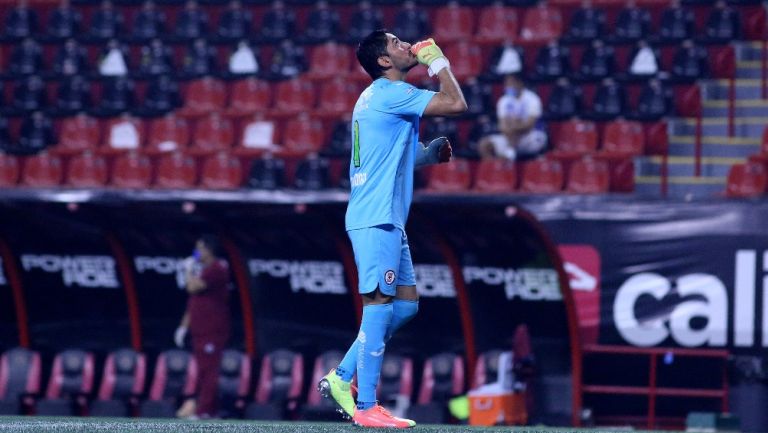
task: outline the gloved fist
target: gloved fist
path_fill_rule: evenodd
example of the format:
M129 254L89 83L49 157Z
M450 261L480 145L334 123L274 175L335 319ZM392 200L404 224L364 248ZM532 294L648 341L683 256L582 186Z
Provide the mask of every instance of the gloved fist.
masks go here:
M437 148L437 157L438 163L445 163L450 161L452 156L452 148L449 140L445 137L440 137L431 141L428 145L429 149L433 146Z
M444 68L449 66L449 63L442 51L432 38L426 39L428 40L418 42L411 46L411 51L416 57L419 63L429 66L428 67L430 77L435 75Z
M175 330L174 337L174 343L175 343L177 347L182 348L184 347L184 342L188 329L188 328L184 326L180 326Z

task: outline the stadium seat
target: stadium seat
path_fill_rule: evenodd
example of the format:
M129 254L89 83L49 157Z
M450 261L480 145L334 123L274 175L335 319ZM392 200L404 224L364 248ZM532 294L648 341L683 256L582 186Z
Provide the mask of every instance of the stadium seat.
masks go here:
M766 126L763 132L760 147L759 153L755 154L749 156L749 161L754 162L759 162L768 167L768 126Z
M193 117L205 115L213 111L223 110L227 99L226 91L226 87L222 82L211 77L205 77L191 82L188 87L184 97L184 105L178 112L179 115Z
M148 124L147 139L147 144L143 151L149 155L155 155L178 150L183 150L187 148L189 141L189 125L186 119L177 116L172 112L162 117L149 120Z
M377 398L382 405L390 409L395 413L401 412L410 406L413 392L413 362L411 358L395 354L385 353L380 373L379 384L377 388Z
M152 181L152 165L149 158L137 152L129 152L120 156L115 159L112 171L111 185L118 188L132 188L139 189L148 188Z
M94 149L101 143L99 122L95 119L83 113L73 117L69 117L62 120L58 140L58 144L50 148L50 152L55 155L67 155L76 154L88 149Z
M24 411L25 407L34 404L32 397L40 392L41 380L41 359L39 353L22 347L17 347L5 351L0 358L0 415L15 415L20 414Z
M127 114L124 114L117 118L109 119L106 123L104 131L104 142L102 146L98 148L98 152L103 155L114 155L122 153L129 150L136 150L140 149L144 142L144 130L142 121Z
M278 420L283 419L286 412L295 410L304 385L303 374L303 356L299 353L286 350L275 350L265 355L262 360L254 401L245 408L244 418L249 419ZM313 398L314 393L309 394L309 399Z
M97 399L91 403L89 411L90 416L126 417L135 415L134 411L138 408L138 399L143 392L146 379L146 359L145 355L129 348L122 348L109 353L106 359Z
M634 121L620 120L616 120L606 124L603 137L602 150L597 154L603 158L623 158L640 155L644 152L645 142L645 137L643 128L641 123Z
M427 190L431 192L441 192L452 193L463 192L468 191L471 183L471 172L469 162L462 159L457 159L445 164L441 164L431 167Z
M61 416L82 415L86 406L88 395L93 391L94 383L94 358L92 353L77 349L71 349L58 353L55 357L45 397L36 404L36 415Z
M286 183L285 176L285 161L270 154L266 153L260 158L253 160L248 176L247 185L252 188L268 190L272 190L283 187Z
M337 77L321 83L319 103L317 108L313 114L318 117L323 118L330 118L334 119L352 111L360 92L359 87L353 82L346 78L341 77Z
M646 139L646 146L645 153L652 155L661 155L668 151L669 139L668 126L667 122L662 120L657 122L649 123L644 124Z
M441 23L433 28L433 35L436 40L440 42L446 42L462 40L470 40L474 34L474 13L473 8L462 6L456 1L449 1L447 5L438 7L435 11L435 23Z
M295 118L288 121L285 126L285 130L283 138L283 149L277 153L284 156L303 156L311 152L318 152L322 147L325 140L325 130L321 121L310 117L307 113L303 112L298 114Z
M219 384L220 410L225 418L240 417L245 406L245 402L249 392L251 380L251 360L249 356L237 350L232 349L228 349L223 352L220 371Z
M562 190L564 178L563 169L561 163L556 160L543 158L524 163L520 190L529 193L556 193Z
M204 188L218 190L235 189L240 188L242 184L243 176L241 164L238 158L226 152L220 152L216 154L208 157L204 161L202 166L201 185Z
M571 165L566 186L566 191L570 193L585 194L594 194L605 193L609 191L610 183L610 176L608 164L604 161L593 158L589 155L577 160Z
M498 159L481 160L477 168L477 173L473 189L473 191L485 193L509 193L515 191L517 184L517 169L514 161Z
M598 146L598 132L595 123L591 121L577 119L573 119L559 124L553 124L553 151L548 153L548 157L559 160L566 163L574 160L582 155L596 151Z
M327 159L319 157L317 153L311 153L303 160L298 163L295 174L294 181L294 185L297 189L304 190L317 191L326 189L330 187L330 165Z
M451 44L447 44L444 49L446 54L451 60L451 70L458 81L463 82L469 78L479 76L485 63L483 59L480 46L466 40L462 40Z
M323 398L320 393L316 391L316 387L319 382L328 372L337 367L345 354L339 351L331 350L321 353L316 359L312 371L312 376L306 404L302 409L301 418L306 420L319 421L338 421L341 416L337 411L337 407L334 402L330 399Z
M176 407L186 398L194 394L198 375L198 366L193 356L187 351L176 349L171 349L163 352L158 356L150 389L147 400L140 405L140 417L152 417L169 418L174 417Z
M265 112L272 106L272 86L267 82L251 77L234 82L231 86L231 94L230 103L224 114L230 116L247 116L252 115L258 112Z
M282 129L279 123L271 119L266 118L263 113L256 113L252 117L241 122L241 128L237 135L237 142L233 152L235 155L247 157L258 157L268 151L276 151L279 147L276 143L280 141L279 133Z
M484 44L500 44L506 40L514 42L517 37L518 31L518 21L516 12L512 7L506 6L502 2L497 2L490 6L482 7L478 21L478 27L474 39L475 43Z
M63 179L63 165L60 158L44 152L34 156L26 158L22 174L21 185L26 187L45 188L56 187L60 185Z
M19 159L14 156L0 153L0 188L4 188L13 187L17 185L19 179L20 169Z
M726 196L732 198L747 198L763 196L768 185L768 175L765 166L761 164L752 162L734 164L729 171L727 179Z
M195 159L190 156L180 152L174 152L162 156L157 160L156 169L156 176L154 185L156 188L177 189L193 188L197 182L197 168Z
M563 30L563 19L558 9L547 6L547 2L540 2L538 6L527 9L523 21L520 32L520 43L539 44L543 44L555 39L559 38Z
M488 384L496 382L498 377L499 358L503 351L500 349L492 349L479 354L476 361L475 368L471 381L471 388L473 389Z
M424 364L421 383L417 399L417 403L409 408L406 417L420 423L438 424L447 422L448 418L447 407L448 400L464 393L465 374L463 361L460 356L452 353L441 353L429 357Z
M66 185L76 188L95 188L102 187L106 184L108 175L106 161L101 157L96 155L90 151L86 151L81 154L70 159L67 166Z
M311 81L296 78L290 80L282 81L277 85L275 99L274 107L270 114L283 117L290 116L313 109L315 105L316 91L314 86Z
M191 145L189 149L189 153L194 156L207 156L223 150L230 150L234 141L234 130L232 122L227 118L222 116L219 112L214 111L207 116L198 119L195 124Z
M327 41L321 45L314 47L311 52L310 58L309 69L303 77L314 80L323 80L335 77L345 77L350 70L351 56L349 47L338 43L334 41Z

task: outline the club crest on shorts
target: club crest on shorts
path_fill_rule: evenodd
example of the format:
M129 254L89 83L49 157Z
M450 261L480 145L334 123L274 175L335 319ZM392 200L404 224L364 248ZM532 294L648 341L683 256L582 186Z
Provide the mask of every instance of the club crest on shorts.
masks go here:
M387 285L391 285L395 281L395 277L396 277L395 273L393 270L390 270L386 271L384 276L385 278L385 282Z

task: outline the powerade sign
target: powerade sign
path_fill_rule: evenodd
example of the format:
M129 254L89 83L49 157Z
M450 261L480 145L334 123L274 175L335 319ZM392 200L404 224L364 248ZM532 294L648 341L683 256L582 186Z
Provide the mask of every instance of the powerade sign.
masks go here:
M118 289L120 285L114 260L111 256L101 255L66 255L44 254L23 254L20 259L22 268L25 272L40 272L60 275L62 283L66 287L99 288Z

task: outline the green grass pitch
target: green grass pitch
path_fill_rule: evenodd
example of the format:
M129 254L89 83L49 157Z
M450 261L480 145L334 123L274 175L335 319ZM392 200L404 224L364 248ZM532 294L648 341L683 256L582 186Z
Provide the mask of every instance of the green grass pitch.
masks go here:
M18 416L16 417L0 417L0 432L49 433L89 433L93 432L126 433L360 433L364 431L380 431L377 429L365 429L346 423L267 422L261 421L224 420L186 421L171 419L102 418L48 417L38 417ZM624 429L608 429L604 428L586 429L539 427L475 427L451 425L420 425L408 431L412 433L460 433L464 432L473 433L498 432L515 433L591 433L621 431L628 431ZM643 433L637 430L632 433Z

